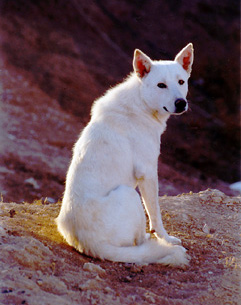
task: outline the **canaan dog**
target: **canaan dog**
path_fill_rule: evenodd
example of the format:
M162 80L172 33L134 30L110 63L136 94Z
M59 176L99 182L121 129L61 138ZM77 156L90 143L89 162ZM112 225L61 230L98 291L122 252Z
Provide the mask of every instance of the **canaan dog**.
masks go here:
M183 266L188 264L189 257L177 238L168 235L163 226L158 199L158 178L157 171L158 157L160 153L160 138L166 127L166 123L170 115L179 115L186 111L188 107L186 97L188 89L188 79L190 75L193 61L193 47L190 43L178 53L174 61L154 61L138 49L135 50L133 62L134 72L123 82L111 89L94 103L91 114L91 120L82 132L74 147L72 160L67 174L66 187L60 214L56 220L59 231L70 245L79 251L91 256L112 261L134 263L157 263L174 266ZM146 219L142 202L148 215L150 223L150 231L155 234L155 238L150 238L150 234L146 234ZM135 189L138 185L142 200Z

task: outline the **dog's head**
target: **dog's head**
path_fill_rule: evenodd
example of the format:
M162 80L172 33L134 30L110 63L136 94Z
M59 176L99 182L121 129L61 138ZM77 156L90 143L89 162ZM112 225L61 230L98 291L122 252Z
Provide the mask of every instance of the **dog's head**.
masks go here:
M188 109L188 104L186 98L188 90L188 78L190 77L193 60L193 45L190 43L179 52L173 61L153 61L141 51L137 49L135 50L133 64L134 70L141 83L141 97L149 109L159 115L168 114L181 114Z

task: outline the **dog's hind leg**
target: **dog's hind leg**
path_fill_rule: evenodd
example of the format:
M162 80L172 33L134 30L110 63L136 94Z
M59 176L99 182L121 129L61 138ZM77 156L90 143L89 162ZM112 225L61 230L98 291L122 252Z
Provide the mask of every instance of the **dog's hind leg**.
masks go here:
M132 188L124 185L120 185L120 186L113 190L105 197L101 198L101 204L105 205L104 209L107 211L103 215L105 225L103 234L105 234L107 238L107 242L116 246L132 246L135 244L140 244L144 242L146 238L146 219L140 197L136 191Z

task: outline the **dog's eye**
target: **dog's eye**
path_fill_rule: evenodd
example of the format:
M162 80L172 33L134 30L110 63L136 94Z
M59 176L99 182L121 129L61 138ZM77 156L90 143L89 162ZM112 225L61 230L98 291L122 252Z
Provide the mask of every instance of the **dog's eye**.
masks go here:
M184 80L180 80L177 82L181 85L182 85L186 82Z
M164 89L162 88L167 88L167 85L163 83L158 83L157 85L158 87Z

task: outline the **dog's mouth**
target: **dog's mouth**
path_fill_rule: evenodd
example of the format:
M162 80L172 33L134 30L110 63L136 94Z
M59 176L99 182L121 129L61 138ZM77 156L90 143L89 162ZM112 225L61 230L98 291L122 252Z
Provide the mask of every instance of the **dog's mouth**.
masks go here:
M182 114L187 111L188 107L188 104L186 100L182 99L179 99L175 101L175 110L174 112L170 112L167 108L168 107L163 106L163 109L168 113L177 115Z
M174 111L176 112L170 112L164 105L163 109L168 113L174 115L180 115L186 112L187 110L188 109L178 110Z

